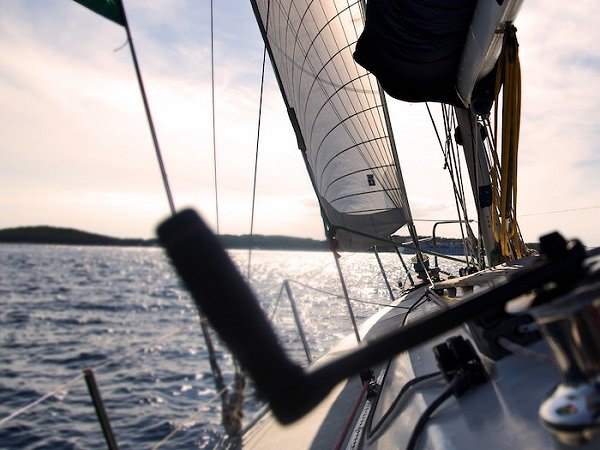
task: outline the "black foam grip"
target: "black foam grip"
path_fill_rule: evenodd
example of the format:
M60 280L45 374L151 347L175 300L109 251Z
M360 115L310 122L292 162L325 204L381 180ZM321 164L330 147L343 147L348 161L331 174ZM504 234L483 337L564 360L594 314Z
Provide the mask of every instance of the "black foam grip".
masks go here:
M287 357L267 319L251 290L229 257L219 241L195 211L187 209L177 214L159 226L158 235L172 262L198 307L243 367L252 377L260 393L266 397L278 419L283 422L292 421L307 411L310 407L307 403L306 392L310 390L303 370Z

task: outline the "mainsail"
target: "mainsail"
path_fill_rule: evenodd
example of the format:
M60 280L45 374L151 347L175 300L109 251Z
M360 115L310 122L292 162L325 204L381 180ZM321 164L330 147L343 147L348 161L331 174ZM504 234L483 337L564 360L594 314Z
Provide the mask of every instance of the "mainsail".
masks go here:
M366 236L385 238L410 221L410 213L382 91L375 77L354 62L353 53L359 36L363 29L364 15L362 0L333 0L324 2L312 0L251 0L293 125L319 201L326 225L333 230L342 248L364 248L377 244L377 240Z

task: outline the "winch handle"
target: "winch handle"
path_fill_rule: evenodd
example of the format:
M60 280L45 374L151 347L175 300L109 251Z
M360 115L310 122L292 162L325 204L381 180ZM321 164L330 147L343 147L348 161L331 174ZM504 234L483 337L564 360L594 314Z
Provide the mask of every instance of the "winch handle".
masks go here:
M579 241L567 242L557 233L544 236L540 241L542 253L546 255L535 266L517 271L509 280L481 293L474 293L458 303L415 320L400 328L392 330L349 353L305 371L286 356L257 300L217 238L193 210L184 210L164 222L158 229L159 238L201 313L205 314L210 323L255 382L258 390L269 401L271 409L280 422L289 423L301 417L317 405L337 383L385 361L395 355L424 343L492 310L503 308L511 299L546 285L554 286L559 284L567 289L587 275L582 263L588 255Z
M313 402L307 402L307 397L315 396L320 389L311 389L303 369L288 358L253 293L215 235L195 211L188 209L176 214L160 225L157 230L159 239L188 290L201 314L205 315L209 322L254 381L260 394L265 396L278 419L284 423L292 421L314 406L324 393L320 394ZM307 405L293 412L290 417L290 409L298 409L301 403ZM290 404L294 404L296 408L290 408Z

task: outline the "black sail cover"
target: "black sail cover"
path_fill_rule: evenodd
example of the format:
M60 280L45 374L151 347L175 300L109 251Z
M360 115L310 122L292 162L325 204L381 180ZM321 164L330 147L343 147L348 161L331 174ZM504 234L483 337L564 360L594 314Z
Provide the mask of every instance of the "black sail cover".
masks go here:
M477 0L369 0L367 3L365 28L357 43L354 57L357 62L376 76L387 93L395 98L411 102L432 101L462 106L455 89L458 66Z

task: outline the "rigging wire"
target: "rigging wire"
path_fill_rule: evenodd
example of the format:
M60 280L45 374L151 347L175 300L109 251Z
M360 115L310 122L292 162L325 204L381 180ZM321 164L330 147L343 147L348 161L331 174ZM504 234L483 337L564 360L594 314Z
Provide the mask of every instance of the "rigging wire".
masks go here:
M467 241L464 241L469 244L474 266L477 266L477 260L478 262L481 247L480 242L480 237L476 237L470 224L472 222L470 219L466 202L466 198L462 173L461 154L462 153L465 158L464 152L460 152L457 145L456 147L452 138L453 137L449 136L449 142L452 152L454 164L454 168L453 170L457 177L460 193L459 198L464 217L464 226L466 231ZM451 134L451 129L458 129L458 123L456 115L456 110L448 105L449 115L451 122L447 131Z
M573 208L558 210L552 210L548 211L538 212L523 214L519 214L519 217L526 217L544 215L556 214L563 213L581 211L589 210L600 209L600 206L589 206L587 207Z
M214 180L215 204L216 228L217 235L220 235L219 218L218 185L217 170L216 130L215 107L215 76L214 53L214 0L210 0L210 43L211 65L211 92L212 114L212 134L213 156Z
M456 183L457 190L456 195L465 216L465 221L468 221L468 211L466 207L466 198L464 190L464 184L462 176L462 171L460 161L460 155L454 145L454 141L452 137L452 130L457 128L454 111L450 106L446 107L442 106L443 117L446 136L446 153L450 158L450 164Z
M454 145L454 142L450 136L449 143L453 151L453 159L455 162L455 171L457 175L458 183L460 189L465 218L465 226L468 236L475 240L473 232L469 224L470 222L466 205L466 198L462 173L462 168L460 154L458 147ZM448 107L451 123L449 127L449 131L458 127L456 113L456 109Z
M462 239L465 243L465 236L463 228L463 221L468 220L467 215L466 206L463 198L461 198L454 175L454 171L451 166L453 162L448 157L440 136L439 132L428 103L426 101L425 105L433 127L441 150L444 158L445 165L448 169L453 189L455 204L460 225ZM468 267L469 265L469 261L467 255L464 256ZM445 132L448 133L444 119ZM461 209L463 214L465 215L465 219L462 218ZM467 223L467 231L469 227Z
M431 300L428 291L424 291L426 292L416 301L409 307L407 312L404 316L402 320L401 327L405 326L407 322L409 314L418 308L418 307Z
M467 267L471 266L468 256L470 252L468 248L463 225L463 221L458 204L462 207L465 220L467 220L464 192L462 184L462 179L459 177L454 148L451 132L451 128L449 116L449 111L441 104L443 121L446 138L445 145L445 152L444 156L447 168L451 177L454 190L455 201L457 204L457 210L460 226L461 235L465 252L465 259Z
M153 142L157 160L160 170L166 195L168 200L170 211L173 216L176 212L175 205L165 166L149 104L147 97L137 56L123 1L118 1L123 19L127 37L137 78L138 84L141 94L147 119ZM214 370L215 366L218 369L217 359L214 353L214 347L210 333L208 329L205 325L203 316L200 312L201 328L204 341L211 358L211 367L214 380L217 388L224 385L221 370ZM212 20L212 1L211 3L211 22Z
M251 281L251 273L252 255L253 239L255 208L258 162L260 143L260 137L262 113L263 104L264 86L265 71L267 51L267 44L265 43L263 50L260 87L258 117L256 143L254 166L252 190L252 197L250 222L249 245L248 252L247 275L248 280ZM268 34L270 9L270 0L267 3L266 33Z
M241 410L244 398L244 391L246 383L244 373L234 357L233 359L234 371L234 381L226 387L222 372L219 366L206 319L201 315L200 325L206 342L211 370L216 388L220 392L221 402L221 412L222 424L226 433L234 439L240 439L241 419L242 414ZM215 82L214 47L214 0L210 0L210 7L211 89L212 129L213 159L216 226L217 236L220 232L219 216L218 177L216 139ZM255 162L254 185L252 207L252 222L253 222L256 178L256 162ZM251 224L249 253L251 252L253 223ZM250 265L251 255L249 255L248 268L248 279L250 279ZM258 136L257 139L257 153L256 158L258 158ZM263 56L263 77L264 75L264 54ZM262 92L261 94L261 107L262 105Z

